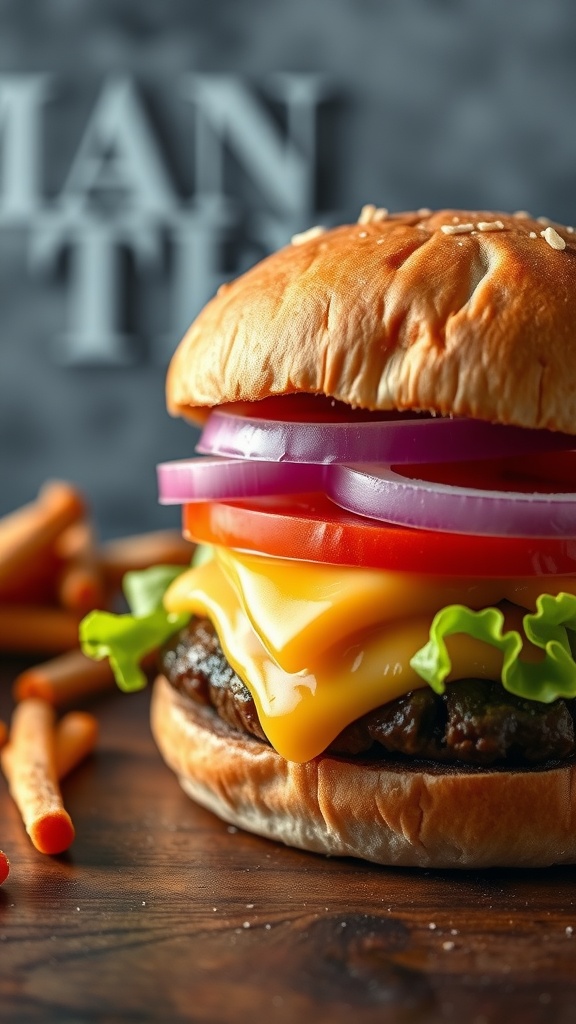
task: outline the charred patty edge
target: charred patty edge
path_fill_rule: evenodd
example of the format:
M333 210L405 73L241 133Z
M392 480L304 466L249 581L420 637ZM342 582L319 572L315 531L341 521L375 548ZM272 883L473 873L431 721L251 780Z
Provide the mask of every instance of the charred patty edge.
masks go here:
M449 684L444 695L438 695L428 687L418 689L379 707L348 725L324 752L336 756L376 759L399 756L404 759L445 764L487 766L532 766L566 759L576 751L574 719L576 714L576 701L558 700L548 705L510 695L498 681L467 679ZM268 744L249 690L227 661L212 623L206 618L193 618L190 624L169 640L160 652L159 668L171 685L186 698L211 709L232 729Z

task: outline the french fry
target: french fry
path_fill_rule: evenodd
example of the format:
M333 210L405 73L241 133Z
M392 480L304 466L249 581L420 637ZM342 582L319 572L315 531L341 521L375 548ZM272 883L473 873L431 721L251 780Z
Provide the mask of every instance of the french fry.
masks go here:
M86 563L78 562L71 562L63 568L58 584L58 593L60 601L63 607L79 614L83 615L96 608L101 609L106 607L106 600L103 582L96 565L92 566Z
M8 736L8 730L6 724L0 720L0 750L6 744Z
M85 510L83 500L75 488L65 482L51 482L42 487L37 500L0 519L0 593L2 587L8 588L18 581L21 573L29 572L32 565L54 546L56 539L64 529L80 518Z
M63 561L72 560L82 556L88 550L94 547L95 542L91 525L84 517L62 531L55 544L55 550L57 554Z
M93 532L90 525L85 519L68 527L59 537L56 546L56 551L63 563L58 579L57 591L60 602L65 609L84 614L95 608L104 608L106 604L105 583L97 555Z
M56 654L78 646L78 628L80 617L72 612L56 608L31 606L6 605L0 607L0 651L16 653L21 652L33 653Z
M104 543L100 549L99 556L105 581L111 589L119 589L125 572L142 570L157 564L189 565L193 551L193 546L182 538L181 534L175 530L165 530L122 538Z
M9 860L6 855L0 850L0 885L5 881L9 874L10 868Z
M40 551L25 565L20 566L16 574L0 582L0 603L4 604L49 605L55 606L58 602L57 583L63 567L62 561L53 548L47 548Z
M74 828L69 815L64 808L56 774L54 710L47 702L34 698L29 698L16 706L12 718L8 758L2 757L8 763L7 778L11 795L18 808L27 832L34 846L39 852L47 854L58 854L69 848L74 838Z
M87 657L76 648L48 661L25 670L14 679L13 690L14 699L18 702L29 697L38 697L57 707L78 702L112 688L115 684L113 674L107 659L95 661Z
M98 723L96 718L87 712L79 711L71 711L62 717L56 726L55 747L57 780L62 780L94 751L98 737Z
M98 723L95 717L87 712L77 711L70 711L56 724L54 740L56 776L59 782L77 767L95 748L98 736ZM8 781L11 777L13 753L11 743L7 743L0 755L0 763L5 776Z

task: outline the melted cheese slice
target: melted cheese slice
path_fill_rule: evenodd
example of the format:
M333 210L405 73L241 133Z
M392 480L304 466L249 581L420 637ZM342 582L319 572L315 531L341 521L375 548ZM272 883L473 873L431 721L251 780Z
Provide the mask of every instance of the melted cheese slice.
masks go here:
M340 637L350 636L375 625L435 612L446 604L463 603L475 610L496 603L504 597L502 581L450 579L405 573L307 563L238 553L217 547L215 556L257 634L273 658L288 672L305 669Z
M233 553L218 549L214 560L180 575L167 591L164 602L168 611L207 615L215 625L225 656L253 695L263 729L272 745L288 760L305 761L321 753L347 725L371 710L426 684L408 664L415 652L427 642L432 617L448 600L478 607L503 599L526 601L528 608L543 585L518 581L449 581L369 570L337 568ZM452 666L450 680L469 677L499 679L502 655L493 647L466 635L455 635L447 640ZM546 585L547 592L576 591L576 577L568 577Z

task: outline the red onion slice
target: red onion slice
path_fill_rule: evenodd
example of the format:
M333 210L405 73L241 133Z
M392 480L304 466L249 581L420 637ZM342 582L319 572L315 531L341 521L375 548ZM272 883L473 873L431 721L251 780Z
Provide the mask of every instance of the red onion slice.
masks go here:
M556 493L532 493L478 489L414 479L389 466L331 466L327 488L330 498L343 508L366 517L400 525L435 531L490 537L571 538L576 541L576 492Z
M202 501L230 500L271 495L294 494L308 490L323 490L339 506L359 515L389 523L434 531L480 536L576 539L576 492L546 493L465 487L414 478L390 467L369 465L342 465L324 466L210 458L199 458L161 464L158 468L159 499L161 504L178 504Z
M285 465L273 462L268 463L204 457L195 459L168 462L157 466L159 502L165 505L210 500L238 499L263 495L288 494L311 490L322 490L324 486L323 468L316 465Z
M492 424L478 420L459 418L404 416L354 420L353 415L346 421L329 422L316 419L312 422L262 418L217 409L211 412L196 449L204 454L258 461L323 464L380 462L390 464L422 463L488 458L494 456L510 456L532 452L571 448L575 445L574 437L548 431Z

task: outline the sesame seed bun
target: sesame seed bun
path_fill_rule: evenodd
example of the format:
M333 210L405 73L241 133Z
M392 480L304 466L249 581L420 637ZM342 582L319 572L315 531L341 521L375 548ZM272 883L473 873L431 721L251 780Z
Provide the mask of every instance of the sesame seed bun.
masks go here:
M306 233L223 288L193 323L174 356L168 374L167 399L170 412L202 420L211 406L301 392L323 394L354 406L375 410L417 410L471 417L508 424L576 433L576 235L562 226L530 218L486 211L423 211L391 215L366 206L361 223Z

